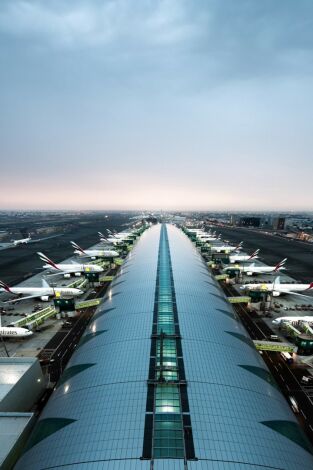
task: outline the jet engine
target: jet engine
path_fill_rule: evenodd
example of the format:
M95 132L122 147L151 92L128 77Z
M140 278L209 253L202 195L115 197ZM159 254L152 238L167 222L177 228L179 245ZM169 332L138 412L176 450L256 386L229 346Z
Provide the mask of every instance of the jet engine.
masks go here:
M49 296L48 295L44 295L39 298L43 301L49 301Z

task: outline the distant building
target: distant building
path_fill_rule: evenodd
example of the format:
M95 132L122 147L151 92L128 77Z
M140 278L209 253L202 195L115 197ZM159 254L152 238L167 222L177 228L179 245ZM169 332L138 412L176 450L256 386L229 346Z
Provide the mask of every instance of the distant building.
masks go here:
M283 230L285 229L286 219L287 218L283 217L280 216L278 217L273 218L273 229L276 230Z
M261 218L259 217L250 216L246 217L240 217L238 225L242 227L260 227L261 223Z

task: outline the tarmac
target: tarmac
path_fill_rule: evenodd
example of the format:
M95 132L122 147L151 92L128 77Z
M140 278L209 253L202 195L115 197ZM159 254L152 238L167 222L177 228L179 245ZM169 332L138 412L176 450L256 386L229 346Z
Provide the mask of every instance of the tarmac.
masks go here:
M275 265L284 258L288 258L286 265L288 270L288 274L298 281L313 282L313 245L304 242L286 239L275 235L267 235L256 230L241 228L236 228L214 227L217 232L222 234L222 238L237 243L244 240L244 250L250 253L260 247L260 252L259 256L264 263L268 265Z

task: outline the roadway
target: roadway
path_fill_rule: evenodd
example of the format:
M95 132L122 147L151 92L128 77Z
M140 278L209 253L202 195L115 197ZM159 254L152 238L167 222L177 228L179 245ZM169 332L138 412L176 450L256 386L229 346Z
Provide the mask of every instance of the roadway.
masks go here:
M244 251L251 252L258 248L261 250L260 255L261 260L270 265L274 265L286 257L288 258L287 265L287 274L299 281L309 282L313 282L313 245L304 242L285 239L279 236L267 235L255 230L240 228L216 227L217 233L221 233L223 238L235 243L239 243L242 239L244 242Z

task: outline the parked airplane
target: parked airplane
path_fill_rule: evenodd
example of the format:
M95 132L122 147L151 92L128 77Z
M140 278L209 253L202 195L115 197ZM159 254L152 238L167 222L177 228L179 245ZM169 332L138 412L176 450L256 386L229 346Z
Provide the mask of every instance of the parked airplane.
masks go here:
M220 233L217 237L215 231L213 234L210 232L202 232L201 230L201 233L197 233L197 238L204 242L209 242L221 240L221 235Z
M21 244L28 244L31 240L30 234L29 233L27 238L25 238L17 240L12 240L13 245L16 246L20 245Z
M26 328L18 327L8 327L0 326L0 337L15 338L21 338L30 336L34 333L31 331Z
M232 252L243 249L242 248L243 242L240 242L237 246L225 245L219 245L211 246L211 252L217 253L226 252Z
M124 240L109 236L110 237L106 237L100 232L98 232L99 237L100 241L100 242L111 245L120 245L124 243Z
M100 237L100 241L108 243L115 245L119 245L124 244L131 235L133 235L133 232L126 232L114 233L111 231L107 229L108 235L106 238L101 232L98 232L98 233Z
M272 320L272 323L276 325L287 322L292 323L300 321L309 323L313 323L313 316L305 316L301 317L291 316L287 316L285 317L281 317L277 318L274 320Z
M50 287L46 280L42 279L42 287L11 287L6 284L2 281L0 281L0 290L11 294L21 296L16 299L8 301L4 303L13 303L33 298L39 298L43 301L49 301L49 297L58 297L56 298L65 297L75 297L83 294L83 291L81 289L66 287Z
M257 266L253 263L248 265L243 265L229 266L223 269L224 272L233 271L233 270L237 270L249 276L261 274L273 274L286 269L284 266L287 260L287 258L283 260L275 266Z
M120 240L124 240L133 234L133 232L118 232L120 233L110 231L108 228L107 231L110 237Z
M204 237L200 239L206 242L210 242L219 241L221 240L221 234L220 234L217 236L213 235Z
M287 294L303 296L308 297L300 292L308 292L312 291L313 287L313 282L309 284L280 283L280 277L277 277L273 283L266 283L244 284L239 288L243 290L253 291L268 292L272 292L272 295L276 297L280 296L282 294Z
M6 326L2 326L1 321L1 314L0 316L0 337L13 338L21 338L30 336L34 333L31 331L26 328L20 327Z
M99 273L104 271L103 267L93 264L79 264L73 261L67 264L63 263L58 263L60 264L55 263L45 255L41 252L37 252L41 260L48 264L46 264L42 267L45 269L49 269L57 272L51 275L57 275L62 274L66 277L70 277L71 273L78 277L82 274L89 273Z
M98 257L101 258L112 258L120 256L118 252L114 250L109 250L91 249L84 250L78 245L75 242L71 241L73 248L75 248L75 253L81 256L92 257L90 258L94 259Z
M244 255L239 253L235 253L235 254L229 256L229 260L231 264L232 263L243 262L258 258L259 249L257 249L250 255Z

